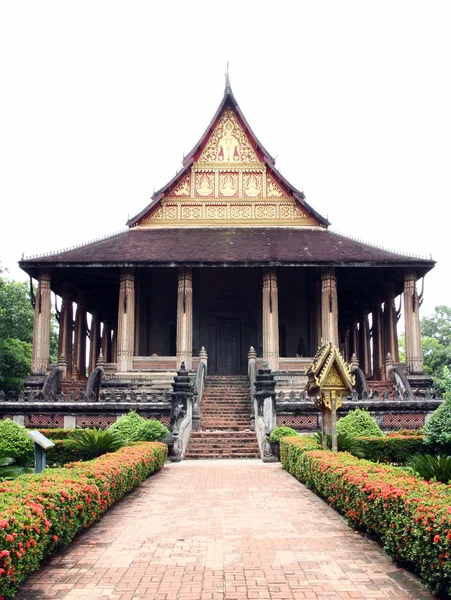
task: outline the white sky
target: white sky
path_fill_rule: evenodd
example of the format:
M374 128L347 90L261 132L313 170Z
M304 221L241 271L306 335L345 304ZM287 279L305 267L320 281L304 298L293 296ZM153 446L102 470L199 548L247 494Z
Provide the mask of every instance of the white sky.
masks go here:
M451 2L443 1L362 0L201 2L103 1L34 1L2 0L0 8L0 262L15 279L27 279L16 265L20 257L68 247L122 229L126 220L146 206L152 193L173 177L182 160L203 133L223 96L225 66L228 57L233 91L254 132L277 161L276 166L297 187L305 191L308 203L330 220L335 230L403 252L432 256L439 264L426 279L423 314L429 314L437 304L451 305L450 252L451 82Z

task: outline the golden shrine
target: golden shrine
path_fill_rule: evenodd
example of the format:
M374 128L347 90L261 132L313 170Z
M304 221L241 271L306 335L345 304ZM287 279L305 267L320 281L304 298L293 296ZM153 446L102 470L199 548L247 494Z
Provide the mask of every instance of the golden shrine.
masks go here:
M343 398L351 394L355 383L355 378L351 373L350 367L346 364L338 349L328 342L319 349L306 373L308 380L306 388L309 395L315 397L321 412L322 419L321 425L323 449L327 449L327 436L332 435L332 450L337 452L337 435L336 431L337 411L343 404Z

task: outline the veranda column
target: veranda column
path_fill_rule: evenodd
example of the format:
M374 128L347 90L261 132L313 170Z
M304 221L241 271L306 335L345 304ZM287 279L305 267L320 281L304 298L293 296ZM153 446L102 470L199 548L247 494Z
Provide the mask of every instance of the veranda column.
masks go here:
M50 356L50 329L51 307L50 273L47 271L41 271L39 275L39 283L36 295L34 321L32 356L32 367L31 365L32 374L41 375L46 375L48 363Z
M132 371L134 346L135 316L135 285L134 272L133 268L123 268L121 273L120 284L117 333L117 372L125 372Z
M113 363L117 363L118 335L118 323L114 323L112 328L111 343L111 362ZM136 334L136 330L135 328L135 332ZM133 350L134 352L134 347Z
M399 354L397 330L397 318L395 302L395 295L392 283L390 287L387 293L386 299L384 303L384 317L385 339L385 346L384 350L385 354L390 353L395 363L399 363Z
M366 377L370 377L372 373L371 370L371 356L370 337L370 333L368 313L364 313L361 318L359 324L360 350L359 361L360 367L363 371Z
M70 378L72 374L73 340L73 293L70 284L63 284L62 300L62 304L60 316L60 327L61 349L59 360L63 353L66 364L66 378Z
M89 374L95 369L100 348L100 321L96 312L93 312L91 317L90 340L89 367Z
M358 322L359 321L355 320L352 323L351 332L350 355L351 357L354 353L357 357L360 353L359 344L359 337Z
M322 343L332 342L334 346L339 347L338 322L338 301L335 268L323 268L321 271L321 333Z
M111 322L108 317L104 317L103 320L102 341L101 342L102 352L104 359L105 363L111 363Z
M278 293L277 274L275 268L268 268L264 270L263 277L263 358L268 364L268 367L273 371L279 371L279 330L278 307Z
M421 334L419 312L419 301L416 286L416 276L415 272L407 272L405 276L404 291L404 308L405 324L406 358L409 374L421 374L423 371L423 357L421 341Z
M77 298L77 306L75 322L74 360L78 374L78 377L82 379L86 377L86 347L87 325L87 320L85 304L83 296L80 293Z
M373 348L373 374L375 379L381 380L385 380L384 354L383 347L383 317L381 304L378 303L373 309L372 316Z
M192 370L192 348L193 326L192 272L191 268L179 268L178 277L177 308L177 335L176 342L177 368L179 369L182 363L185 362L185 367L188 372Z

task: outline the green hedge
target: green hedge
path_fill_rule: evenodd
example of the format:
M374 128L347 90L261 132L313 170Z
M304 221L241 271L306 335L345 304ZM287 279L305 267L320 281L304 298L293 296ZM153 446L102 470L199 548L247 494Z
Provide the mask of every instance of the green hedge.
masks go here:
M395 435L380 437L357 437L356 439L361 447L365 458L374 462L393 463L404 465L407 461L409 457L415 454L424 452L426 448L422 437L416 435L412 436L400 435L396 436Z
M155 471L162 467L167 457L167 448L166 444L146 442L122 448L116 452L103 455L97 459L83 463L70 463L64 468L47 470L40 475L27 475L10 482L0 482L0 598L13 599L18 588L27 575L38 568L42 559L51 555L56 549L69 543L78 532L92 524L116 501Z
M420 480L403 472L399 468L358 459L346 453L334 453L320 450L312 451L292 438L284 438L281 443L281 458L284 468L308 487L324 498L334 508L345 515L351 525L357 529L367 531L376 536L383 544L385 549L398 563L415 571L434 593L449 597L451 593L451 504L451 486Z

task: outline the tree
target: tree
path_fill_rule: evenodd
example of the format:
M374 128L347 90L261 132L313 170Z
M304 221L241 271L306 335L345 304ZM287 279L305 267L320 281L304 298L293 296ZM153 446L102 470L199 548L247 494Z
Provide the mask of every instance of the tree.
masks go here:
M444 389L444 386L447 380L447 370L451 365L451 308L443 305L435 307L435 311L432 315L425 317L421 320L422 343L424 362L424 371L432 376L434 380L434 386Z
M32 343L33 331L34 311L30 299L30 293L27 284L23 282L9 281L0 276L0 339L14 338L23 342Z
M451 346L451 307L442 305L435 307L435 312L430 316L422 318L421 323L422 336L434 338L439 342L441 346L446 347Z

